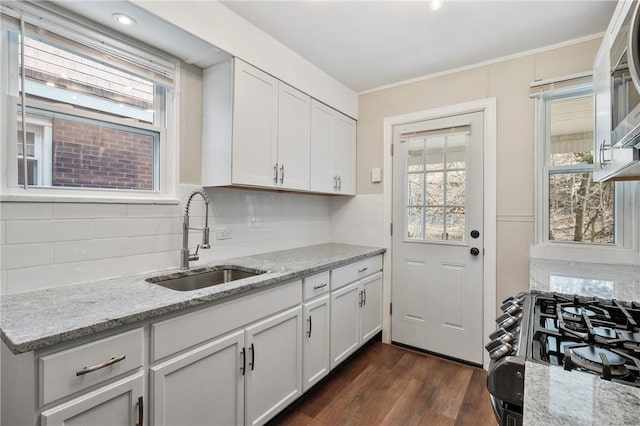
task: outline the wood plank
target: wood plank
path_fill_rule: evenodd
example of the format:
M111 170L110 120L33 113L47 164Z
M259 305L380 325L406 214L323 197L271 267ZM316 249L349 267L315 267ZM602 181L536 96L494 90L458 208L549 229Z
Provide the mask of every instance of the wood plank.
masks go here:
M496 425L486 388L486 373L480 369L391 345L373 342L332 372L329 376L302 397L291 407L271 421L270 425L321 426L423 425L449 426L456 425Z

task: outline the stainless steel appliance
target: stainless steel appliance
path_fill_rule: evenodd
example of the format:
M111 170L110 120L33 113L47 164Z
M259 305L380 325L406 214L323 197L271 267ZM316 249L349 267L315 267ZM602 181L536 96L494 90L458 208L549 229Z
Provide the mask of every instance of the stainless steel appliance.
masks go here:
M538 362L554 368L561 368L581 374L595 374L606 380L624 385L640 387L640 304L570 295L531 292L508 299L502 307L505 314L497 319L498 324L509 325L509 329L500 328L490 336L493 341L486 346L492 359L488 374L488 388L496 415L501 425L517 426L522 424L525 371L525 361ZM512 341L507 347L505 337Z
M612 132L611 145L618 147L634 147L640 140L640 45L639 41L640 33L640 2L637 2L630 8L616 37L612 42L610 50L611 88L611 126ZM603 144L602 149L606 149Z

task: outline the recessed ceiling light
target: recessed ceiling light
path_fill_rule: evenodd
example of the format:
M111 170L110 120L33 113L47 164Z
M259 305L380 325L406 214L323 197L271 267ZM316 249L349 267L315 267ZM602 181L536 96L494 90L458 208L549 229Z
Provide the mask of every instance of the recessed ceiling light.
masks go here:
M124 25L135 25L136 23L135 19L129 16L119 13L114 13L113 12L112 17L121 24Z
M442 4L443 0L429 0L430 9L433 11L439 10L442 6Z

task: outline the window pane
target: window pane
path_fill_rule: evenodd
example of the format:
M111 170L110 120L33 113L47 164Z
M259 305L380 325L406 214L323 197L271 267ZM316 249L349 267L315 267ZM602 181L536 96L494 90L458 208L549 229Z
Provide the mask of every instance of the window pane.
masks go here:
M140 133L98 122L93 123L53 118L53 173L52 182L53 186L129 189L154 190L154 154L158 135L151 132Z
M423 239L423 209L419 207L409 207L407 210L407 239L416 239L420 240Z
M25 37L25 88L29 98L49 101L76 109L94 111L120 117L131 118L139 121L158 124L154 118L158 106L154 104L154 94L162 91L154 82L106 64L70 49L75 43L69 40L60 44L45 42Z
M447 143L446 141L447 149L447 169L464 169L466 166L466 146L468 137L468 133L460 133L447 136Z
M592 179L592 171L570 173L551 173L549 177L549 239L556 241L568 241L615 244L614 233L614 198L615 194L613 182L595 183Z
M27 177L28 185L37 185L37 179L38 165L37 160L27 158ZM19 157L17 160L18 170L18 184L23 186L24 180L24 175L23 173L24 169L24 165L23 158Z
M438 207L440 208L425 208L425 240L444 240L444 208Z
M447 172L447 206L465 206L465 194L466 172L462 170Z
M444 206L444 172L431 172L426 174L426 195L427 205L434 206Z
M27 138L26 143L26 149L28 157L34 157L35 153L35 133L28 131L26 133ZM19 156L23 155L23 134L22 129L19 129L17 133L17 152Z
M424 199L423 195L424 191L424 173L409 173L408 176L408 206L420 206L424 205Z
M423 160L424 152L424 143L423 139L417 140L413 139L408 142L407 151L407 170L410 172L418 172L423 171L424 167L424 158Z
M430 137L426 139L426 148L427 152L426 159L426 170L442 170L444 167L444 146L445 136L439 136L437 137Z
M549 125L550 133L550 155L549 160L551 166L562 166L580 164L593 164L593 96L583 96L582 97L554 100L550 102L550 121Z
M446 228L445 239L449 241L457 241L461 242L464 241L465 231L465 207L455 207L451 208L446 208Z

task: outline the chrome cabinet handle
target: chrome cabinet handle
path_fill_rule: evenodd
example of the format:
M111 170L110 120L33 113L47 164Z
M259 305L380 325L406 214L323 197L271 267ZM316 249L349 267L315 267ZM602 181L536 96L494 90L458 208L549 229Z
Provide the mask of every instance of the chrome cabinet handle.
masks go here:
M359 269L358 272L361 273L366 271L367 269L368 271L368 267L366 267Z
M324 283L313 287L314 290L316 290L327 286L328 284L329 283Z
M255 366L255 350L254 345L255 344L251 343L251 349L250 347L251 353L251 361L250 363L251 371L253 371Z
M312 318L311 314L308 318L308 320L309 326L307 334L308 338L312 337L311 336L312 328Z
M76 376L80 376L85 374L90 373L109 366L121 361L126 358L125 354L117 357L113 357L109 360L93 366L89 367L84 367L82 370L76 371Z
M333 178L334 182L334 183L333 187L336 192L338 189L337 178L338 178L336 174Z
M277 162L274 166L274 183L278 184L278 165Z
M283 184L284 178L284 165L281 165L280 170L280 183Z
M242 365L240 369L243 376L245 375L246 365L246 352L244 347L243 347L241 352L242 360Z
M361 290L363 291L363 306L367 305L366 304L366 289Z
M359 307L362 307L363 305L363 293L361 290L359 293Z
M600 162L600 168L603 169L607 166L606 165L609 161L604 158L605 150L611 146L606 144L606 140L603 140L600 146L599 152Z

